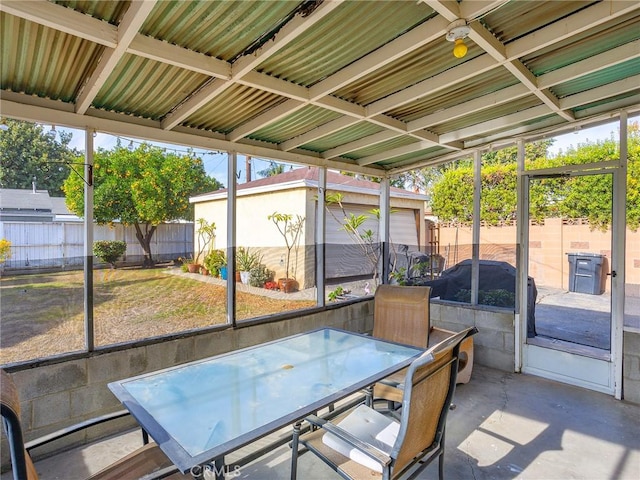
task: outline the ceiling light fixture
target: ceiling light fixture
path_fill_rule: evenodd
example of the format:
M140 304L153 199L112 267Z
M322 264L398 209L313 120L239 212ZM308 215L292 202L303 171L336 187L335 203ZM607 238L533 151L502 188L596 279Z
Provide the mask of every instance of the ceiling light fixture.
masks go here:
M55 139L57 134L55 126L56 125L52 125L51 128L47 134L50 138Z
M463 58L467 52L467 47L464 42L464 38L468 36L471 30L464 19L458 19L450 24L447 29L446 40L448 41L455 42L453 53L456 58Z

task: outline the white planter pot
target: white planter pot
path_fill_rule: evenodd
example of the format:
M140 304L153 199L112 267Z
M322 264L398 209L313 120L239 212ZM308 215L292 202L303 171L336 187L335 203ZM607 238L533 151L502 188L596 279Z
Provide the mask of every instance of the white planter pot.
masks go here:
M241 278L241 282L248 285L249 283L250 276L250 272L246 271L241 271L240 274Z

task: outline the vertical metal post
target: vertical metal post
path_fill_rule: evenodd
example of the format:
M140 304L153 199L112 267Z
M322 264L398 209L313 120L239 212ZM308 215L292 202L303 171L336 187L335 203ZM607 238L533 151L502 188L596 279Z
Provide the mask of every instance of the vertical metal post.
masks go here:
M616 399L622 399L623 365L624 312L625 294L625 285L626 273L625 268L626 246L626 206L628 159L628 114L625 110L620 113L620 136L619 140L620 148L619 164L613 174L612 237L611 280L611 318L613 323L612 336L612 353L614 381L614 394Z
M379 283L388 283L390 274L389 269L390 264L389 257L390 247L389 243L390 239L390 184L388 176L381 179L380 188L381 192L380 199L380 215L379 236L381 244L381 259L382 265L377 266L381 276Z
M317 306L325 306L325 247L326 237L325 233L326 225L326 219L325 200L327 171L326 167L318 167L318 187L316 213L315 232L316 230L315 243L316 275L316 286Z
M481 152L477 150L474 153L474 180L473 201L472 244L472 258L471 281L471 305L478 305L479 275L480 234L481 209L480 207L481 197Z
M236 284L235 280L236 266L235 262L236 240L236 209L237 185L236 181L237 157L237 153L228 152L228 172L227 181L228 185L227 192L227 323L235 327L236 325Z
M514 332L515 350L515 371L518 372L522 370L523 347L525 339L526 325L528 321L528 258L529 252L527 240L529 235L528 207L529 203L528 188L528 178L525 174L524 164L525 156L525 145L523 140L519 139L517 145L517 200L516 223L516 266L517 276L516 281L517 288Z
M84 190L84 298L85 346L88 351L94 351L94 327L93 308L94 304L93 291L93 207L94 200L93 175L93 137L94 131L85 130L85 156L84 177L85 181Z

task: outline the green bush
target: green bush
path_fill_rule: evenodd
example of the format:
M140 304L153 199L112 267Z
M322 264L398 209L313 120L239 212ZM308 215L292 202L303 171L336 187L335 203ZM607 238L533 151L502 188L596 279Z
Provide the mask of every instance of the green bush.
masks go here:
M274 275L274 272L270 270L263 264L259 264L253 267L250 271L249 285L256 287L264 287L265 283L272 280Z
M495 289L493 290L479 290L478 295L478 304L483 305L511 308L515 306L515 294L504 289ZM469 289L461 289L455 296L455 300L464 303L470 303L471 299L471 293Z
M226 266L227 263L225 250L221 249L214 249L207 254L204 259L204 265L213 277L217 276L219 272L221 267Z
M122 241L96 241L93 245L93 254L105 263L109 263L114 268L116 268L116 261L126 252L126 242Z

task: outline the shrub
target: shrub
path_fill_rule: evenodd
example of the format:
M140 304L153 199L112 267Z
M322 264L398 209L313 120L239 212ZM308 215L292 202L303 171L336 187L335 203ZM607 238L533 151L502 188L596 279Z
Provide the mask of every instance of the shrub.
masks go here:
M93 252L102 262L110 264L113 268L116 268L116 261L126 252L126 242L122 241L95 241L93 247Z
M3 238L1 239L0 240L0 263L3 263L11 257L11 242L8 240Z
M259 264L251 269L250 272L249 285L256 287L262 287L269 281L273 279L274 272L270 270L263 264Z
M515 294L504 289L495 289L493 290L479 290L478 295L478 304L482 305L502 307L515 307ZM466 303L470 303L471 299L471 291L468 289L461 289L455 296L455 301Z

